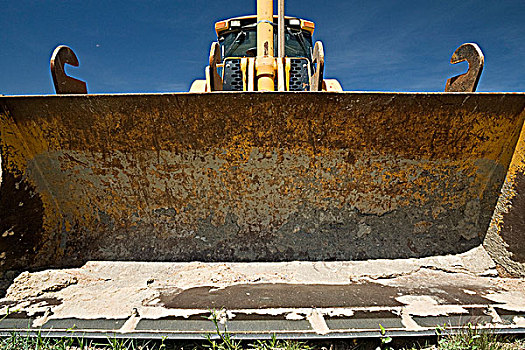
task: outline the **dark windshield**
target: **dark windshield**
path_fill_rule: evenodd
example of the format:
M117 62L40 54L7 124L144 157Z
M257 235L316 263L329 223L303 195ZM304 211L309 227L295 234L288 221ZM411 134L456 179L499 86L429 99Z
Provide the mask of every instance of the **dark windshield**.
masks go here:
M223 59L226 57L255 57L257 42L256 27L252 25L233 31L222 33L219 38L219 42L221 46L221 55ZM286 28L285 35L285 55L288 57L305 57L311 60L312 50L312 38L309 32L288 28ZM274 56L277 56L277 27L274 30Z

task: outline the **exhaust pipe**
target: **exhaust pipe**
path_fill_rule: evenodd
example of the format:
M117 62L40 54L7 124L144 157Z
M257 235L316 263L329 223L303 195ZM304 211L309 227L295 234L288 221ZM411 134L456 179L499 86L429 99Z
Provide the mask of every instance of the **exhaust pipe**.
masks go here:
M273 37L273 0L257 0L257 46L256 69L258 91L274 91L274 79L276 68L276 64L273 55L274 48Z
M285 56L285 11L284 0L278 0L278 57L280 58L284 58Z

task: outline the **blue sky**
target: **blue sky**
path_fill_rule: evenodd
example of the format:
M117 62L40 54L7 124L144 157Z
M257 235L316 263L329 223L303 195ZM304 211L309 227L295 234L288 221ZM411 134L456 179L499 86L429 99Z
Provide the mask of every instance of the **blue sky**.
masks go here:
M80 61L80 68L68 68L69 74L88 82L89 93L187 91L192 81L203 77L211 42L215 40L214 21L230 17L256 13L256 0L120 1L2 1L0 5L0 43L0 94L54 94L49 69L49 58L55 46L62 44L72 47ZM454 50L464 42L478 42L485 55L485 68L477 91L525 91L525 0L493 1L446 0L440 1L401 1L387 0L351 1L287 0L286 7L287 14L313 20L316 24L315 39L324 42L326 62L325 77L339 79L346 91L443 91L447 77L465 72L467 64L450 65L449 60Z

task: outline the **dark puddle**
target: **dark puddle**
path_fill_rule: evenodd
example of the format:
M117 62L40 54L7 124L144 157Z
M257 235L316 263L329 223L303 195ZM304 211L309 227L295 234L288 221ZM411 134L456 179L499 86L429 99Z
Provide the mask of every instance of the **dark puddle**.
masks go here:
M368 283L344 285L304 284L291 284L277 283L275 284L241 284L219 289L210 286L206 286L174 291L164 290L160 291L160 305L167 308L196 309L216 309L220 308L235 309L290 308L327 308L342 307L346 308L379 306L386 307L395 307L404 305L395 299L402 295L433 295L444 304L461 305L484 304L490 304L491 302L477 294L473 295L463 292L464 286L446 287L439 290L424 288L407 288L386 286L378 283Z

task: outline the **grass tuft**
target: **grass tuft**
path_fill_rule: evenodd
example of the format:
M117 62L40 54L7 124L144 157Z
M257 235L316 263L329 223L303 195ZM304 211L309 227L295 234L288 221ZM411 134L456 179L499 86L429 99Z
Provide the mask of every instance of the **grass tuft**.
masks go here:
M462 328L459 332L451 334L442 334L438 328L438 341L437 348L441 350L524 350L523 343L520 339L511 339L502 337L495 334L489 329L481 329L477 326L469 323L466 327Z

